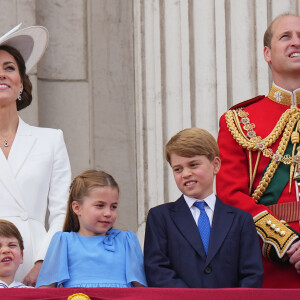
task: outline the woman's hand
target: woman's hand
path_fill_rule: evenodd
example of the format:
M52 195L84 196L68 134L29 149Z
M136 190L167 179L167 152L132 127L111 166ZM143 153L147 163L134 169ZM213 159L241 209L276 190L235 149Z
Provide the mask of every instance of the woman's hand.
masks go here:
M43 261L39 260L41 261L37 261L33 267L26 276L23 281L24 284L28 286L32 286L35 287L40 270L42 265Z

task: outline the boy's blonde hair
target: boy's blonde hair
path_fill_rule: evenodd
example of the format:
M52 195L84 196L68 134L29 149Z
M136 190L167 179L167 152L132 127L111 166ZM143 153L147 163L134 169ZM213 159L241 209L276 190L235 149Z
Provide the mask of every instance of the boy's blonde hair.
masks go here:
M15 237L18 241L21 251L25 250L24 249L23 239L19 231L15 225L11 222L6 220L0 219L0 236L9 237Z
M170 157L172 153L176 154L183 157L192 157L198 155L203 155L207 157L211 162L215 157L219 157L219 149L217 143L215 139L207 130L199 128L194 128L185 129L179 132L171 138L165 147L165 157L169 164L171 165Z
M67 207L67 211L63 228L63 232L78 232L80 228L78 217L74 212L72 206L72 202L76 201L82 205L83 198L87 196L92 189L96 187L108 187L115 188L119 193L119 187L117 183L113 177L109 174L105 172L91 169L83 172L74 178L71 184L70 189L69 197Z

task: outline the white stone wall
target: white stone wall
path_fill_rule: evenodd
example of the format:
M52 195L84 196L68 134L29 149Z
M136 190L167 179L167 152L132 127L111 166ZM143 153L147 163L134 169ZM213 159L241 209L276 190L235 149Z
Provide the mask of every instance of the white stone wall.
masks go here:
M264 60L262 37L268 23L277 15L284 12L300 13L300 0L46 0L0 0L2 14L0 20L0 35L22 21L24 26L39 24L47 27L50 34L50 42L43 59L30 75L34 88L34 102L20 115L28 122L34 125L61 128L64 132L74 175L87 168L93 167L105 170L113 175L120 184L121 191L118 227L136 231L142 242L146 215L149 208L162 203L175 200L179 195L168 166L163 158L163 148L168 139L178 131L187 127L196 126L206 128L217 137L219 116L231 105L260 94L266 94L272 81L267 65Z
M38 67L39 116L40 126L55 127L63 129L71 161L73 176L88 168L95 168L104 170L113 175L119 184L121 189L120 198L119 215L117 227L137 231L137 214L135 128L133 33L132 1L115 0L111 1L85 0L57 0L45 1L41 0L36 2L37 22L47 27L50 33L50 40L48 48Z
M182 129L193 126L205 128L217 137L219 117L232 105L260 94L267 94L272 80L268 67L263 57L263 35L268 23L277 15L286 12L299 13L300 1L295 0L165 0L134 0L135 80L137 128L137 154L139 222L139 237L143 238L144 223L148 209L153 206L176 199L180 194L176 187L169 167L163 158L163 147L170 137Z

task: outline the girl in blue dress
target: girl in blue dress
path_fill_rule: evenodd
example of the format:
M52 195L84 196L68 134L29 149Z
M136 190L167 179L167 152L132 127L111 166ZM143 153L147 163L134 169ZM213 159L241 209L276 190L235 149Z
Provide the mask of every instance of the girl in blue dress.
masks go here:
M39 275L36 287L134 287L147 285L144 272L142 251L136 235L130 231L125 232L112 228L116 220L119 191L118 185L112 176L102 171L88 170L75 177L71 185L67 211L63 232L58 232L53 236Z

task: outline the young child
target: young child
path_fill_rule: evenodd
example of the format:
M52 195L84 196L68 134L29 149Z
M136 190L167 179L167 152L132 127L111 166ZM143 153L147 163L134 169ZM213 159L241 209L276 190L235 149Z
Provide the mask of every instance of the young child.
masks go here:
M143 255L136 235L132 231L123 232L113 228L117 215L119 188L113 177L102 171L88 170L76 177L71 184L67 212L63 232L58 232L53 236L39 275L36 287L75 287L119 287L146 286L143 263Z
M16 282L14 279L16 273L18 269L19 265L23 263L23 251L24 249L22 236L16 226L12 223L8 221L0 219L0 288L32 288L23 284L24 283Z
M165 149L165 156L171 167L178 188L183 194L177 201L164 204L151 209L148 215L146 226L144 250L144 260L146 277L149 286L154 287L199 288L262 287L263 270L259 244L253 220L250 214L246 212L225 204L213 193L214 176L218 173L221 165L217 143L213 136L205 130L197 128L189 128L181 131L171 138Z

